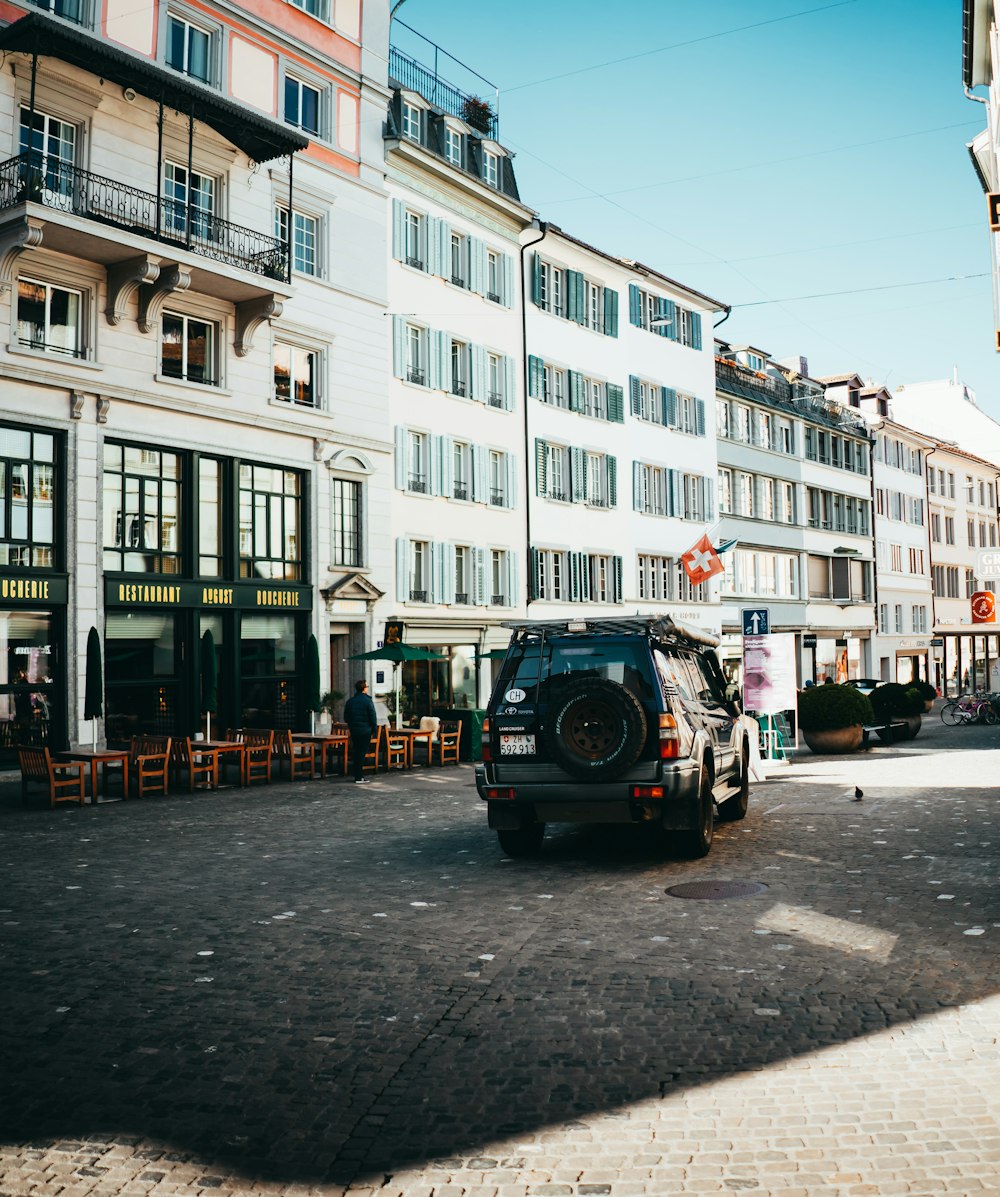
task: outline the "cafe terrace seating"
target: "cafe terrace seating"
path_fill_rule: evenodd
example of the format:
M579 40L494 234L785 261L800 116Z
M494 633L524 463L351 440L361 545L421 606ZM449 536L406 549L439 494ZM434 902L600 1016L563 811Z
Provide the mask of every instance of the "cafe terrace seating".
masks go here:
M29 784L34 783L45 787L49 795L50 807L55 807L58 802L76 802L83 806L85 799L85 774L86 764L82 762L52 762L48 748L21 747L17 750L21 772L22 802L27 800Z
M438 737L438 761L442 766L448 763L458 764L460 759L461 722L442 720Z
M129 757L129 768L135 772L137 785L136 794L140 799L151 793L157 793L167 796L169 792L169 769L171 757L172 737L150 736L137 736L132 739Z
M197 788L205 787L211 790L218 789L218 755L216 751L202 748L188 737L173 739L171 756L174 772L182 778L186 771L191 794Z
M288 764L289 781L303 778L312 779L315 775L315 765L316 745L311 742L294 741L290 729L275 733L275 748L278 759L278 775L280 781L283 762Z

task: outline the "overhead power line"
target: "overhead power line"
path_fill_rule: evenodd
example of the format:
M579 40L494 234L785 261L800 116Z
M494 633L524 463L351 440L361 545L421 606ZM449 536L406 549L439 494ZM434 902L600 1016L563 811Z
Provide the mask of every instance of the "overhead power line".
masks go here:
M778 303L788 303L816 299L922 286L989 277L989 271L980 273L941 277L941 278L860 288L856 288L839 291L789 297L733 304L732 310L762 306Z

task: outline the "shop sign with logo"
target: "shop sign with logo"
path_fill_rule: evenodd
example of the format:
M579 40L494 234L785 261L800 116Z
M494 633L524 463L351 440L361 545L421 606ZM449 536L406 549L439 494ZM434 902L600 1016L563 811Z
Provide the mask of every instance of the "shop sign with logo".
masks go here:
M970 601L972 621L973 624L991 623L995 622L995 597L993 593L988 591L981 591L973 594Z
M105 578L105 599L108 606L138 609L153 607L202 608L255 610L264 609L308 610L312 608L312 588L305 586L285 586L243 582L225 585L190 582L146 581L137 582Z
M386 621L382 645L379 647L395 644L402 643L405 625L403 621Z
M31 574L0 575L0 605L62 604L67 601L68 585L66 576L46 576L35 573Z

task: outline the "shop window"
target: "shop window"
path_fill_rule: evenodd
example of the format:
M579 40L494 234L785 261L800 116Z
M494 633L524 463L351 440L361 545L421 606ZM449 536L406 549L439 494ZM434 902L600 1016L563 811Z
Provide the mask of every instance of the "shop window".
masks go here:
M151 610L136 612L110 612L107 616L105 642L107 694L106 725L108 744L128 744L134 734L173 735L178 731L180 708L179 653L177 649L176 615L170 613Z
M221 577L223 573L223 549L224 543L222 481L222 462L212 458L200 458L198 465L199 482L198 497L198 574L205 577Z
M240 577L291 581L302 579L301 511L302 481L300 472L252 464L241 464L239 470L239 537Z
M262 727L281 730L294 728L297 720L296 643L294 616L255 614L242 616L240 634L241 696L241 726Z
M182 477L181 459L176 453L106 441L104 449L103 502L104 523L103 540L105 570L173 575L181 572L180 532Z
M5 760L4 750L12 751L17 744L49 745L55 703L59 700L54 676L55 662L53 617L50 611L0 611L0 740L0 759L13 765L13 760Z
M30 568L54 568L56 564L56 442L53 435L0 425L0 565Z

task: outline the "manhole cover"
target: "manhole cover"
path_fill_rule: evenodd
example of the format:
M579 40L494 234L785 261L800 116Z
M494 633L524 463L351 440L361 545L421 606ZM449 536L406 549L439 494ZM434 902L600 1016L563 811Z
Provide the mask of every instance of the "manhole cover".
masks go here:
M748 897L767 892L768 886L762 883L739 881L701 881L682 884L667 888L666 893L680 898L710 900L719 900Z

